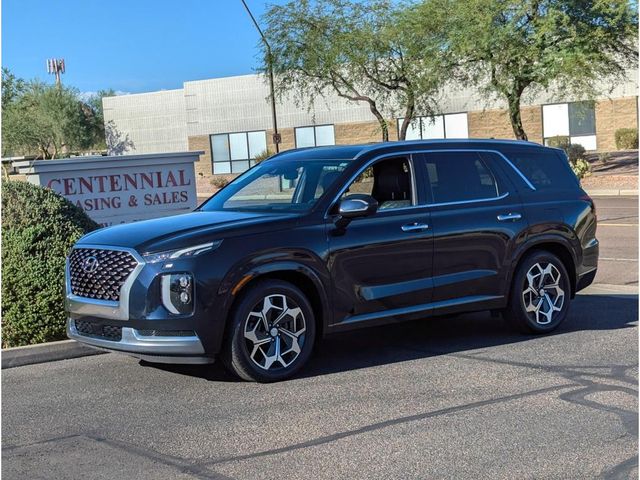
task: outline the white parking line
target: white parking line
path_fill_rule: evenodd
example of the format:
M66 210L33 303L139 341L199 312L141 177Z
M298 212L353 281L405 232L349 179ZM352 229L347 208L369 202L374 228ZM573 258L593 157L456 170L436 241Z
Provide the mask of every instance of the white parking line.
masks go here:
M605 257L599 257L599 260L605 261L609 261L628 262L636 262L639 260L636 258L625 258Z

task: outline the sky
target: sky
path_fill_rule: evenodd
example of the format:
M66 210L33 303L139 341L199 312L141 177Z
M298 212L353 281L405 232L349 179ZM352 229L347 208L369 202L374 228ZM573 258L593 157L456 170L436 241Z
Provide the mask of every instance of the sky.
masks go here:
M16 76L27 79L38 78L50 82L55 79L46 72L46 58L65 58L66 72L62 77L63 83L78 88L82 93L111 88L117 91L132 93L181 88L184 81L204 79L253 73L259 64L258 53L259 35L239 0L20 0L2 0L2 66L10 69ZM270 3L284 3L284 0L245 0L258 20Z

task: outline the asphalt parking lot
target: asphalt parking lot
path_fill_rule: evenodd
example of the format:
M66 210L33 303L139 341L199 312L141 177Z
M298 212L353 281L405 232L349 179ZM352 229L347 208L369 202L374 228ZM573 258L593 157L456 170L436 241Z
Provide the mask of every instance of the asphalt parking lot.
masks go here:
M598 219L598 225L597 236L600 241L600 255L598 272L595 282L599 283L629 285L638 285L638 197L595 197Z
M291 381L267 385L237 382L219 367L156 367L122 355L108 354L2 370L2 473L4 478L105 478L204 478L221 479L368 478L541 479L636 478L638 473L638 238L637 198L597 198L601 262L596 284L576 298L566 322L553 335L541 337L514 335L501 320L482 314L413 322L346 334L326 340L301 375Z

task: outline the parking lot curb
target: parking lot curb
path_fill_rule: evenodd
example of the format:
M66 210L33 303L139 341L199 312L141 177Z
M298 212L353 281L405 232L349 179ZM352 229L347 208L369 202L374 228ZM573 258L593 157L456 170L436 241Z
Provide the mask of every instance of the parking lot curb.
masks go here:
M74 358L91 355L101 354L106 352L89 347L79 343L74 340L63 340L48 343L3 349L1 353L1 367L4 369L47 362Z
M638 295L639 291L639 287L636 285L625 285L607 284L595 283L577 293L580 295L605 295L607 294L612 295Z
M585 189L586 193L592 197L605 196L638 196L638 189Z

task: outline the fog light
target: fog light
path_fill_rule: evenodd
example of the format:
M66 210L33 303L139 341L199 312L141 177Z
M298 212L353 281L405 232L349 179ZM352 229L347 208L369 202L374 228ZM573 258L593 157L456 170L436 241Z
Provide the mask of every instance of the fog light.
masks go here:
M187 314L193 312L193 278L190 274L182 273L177 274L171 274L163 275L161 279L162 299L163 306L172 314Z

